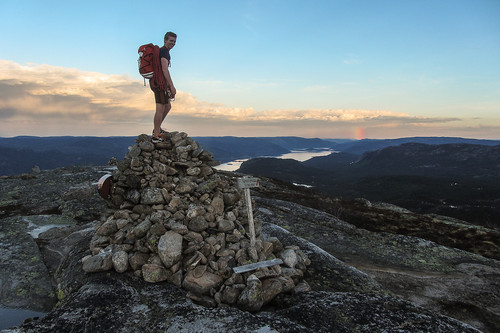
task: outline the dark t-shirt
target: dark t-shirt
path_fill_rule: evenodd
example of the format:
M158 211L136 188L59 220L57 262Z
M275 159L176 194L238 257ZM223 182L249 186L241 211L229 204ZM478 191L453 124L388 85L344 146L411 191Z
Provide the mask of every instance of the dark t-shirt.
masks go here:
M168 61L170 66L171 57L169 53L169 50L165 47L164 46L160 48L160 61L162 57L163 58L166 58Z

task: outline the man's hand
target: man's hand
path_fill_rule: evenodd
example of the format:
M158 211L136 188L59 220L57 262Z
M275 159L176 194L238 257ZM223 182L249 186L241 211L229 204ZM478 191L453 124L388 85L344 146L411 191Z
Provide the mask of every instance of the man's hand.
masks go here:
M169 92L170 99L171 98L175 98L176 92L176 91L175 87L170 87Z

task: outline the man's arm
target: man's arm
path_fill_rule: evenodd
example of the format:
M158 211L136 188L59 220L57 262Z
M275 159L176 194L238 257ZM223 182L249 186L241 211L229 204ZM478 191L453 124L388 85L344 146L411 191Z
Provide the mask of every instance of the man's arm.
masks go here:
M175 88L172 80L170 75L168 67L169 63L167 59L162 57L161 60L161 62L163 74L166 80L167 86L170 91L172 99L174 96L175 98L176 93L176 89Z

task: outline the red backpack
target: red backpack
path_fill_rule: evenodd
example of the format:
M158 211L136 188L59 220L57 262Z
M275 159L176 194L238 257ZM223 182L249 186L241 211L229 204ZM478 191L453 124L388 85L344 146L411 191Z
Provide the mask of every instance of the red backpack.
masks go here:
M153 53L154 45L151 43L143 45L138 48L139 59L138 57L139 72L144 78L144 84L146 79L150 79L154 76L153 57Z

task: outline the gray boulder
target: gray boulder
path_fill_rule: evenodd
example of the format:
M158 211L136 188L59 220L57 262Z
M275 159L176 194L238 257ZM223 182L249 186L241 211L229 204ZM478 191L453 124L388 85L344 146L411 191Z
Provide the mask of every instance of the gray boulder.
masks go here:
M128 259L128 255L127 252L123 251L118 251L112 254L112 261L114 269L118 272L121 273L125 272L129 267Z
M264 302L262 286L262 282L254 275L251 275L247 280L247 285L245 289L240 293L237 303L238 307L243 310L251 312L256 312L260 310Z
M101 272L110 270L113 266L112 256L112 252L107 252L103 251L97 255L91 255L87 256L82 259L83 266L83 270L88 273Z
M164 203L164 198L162 193L161 188L147 188L142 191L141 196L141 203L147 205L160 204Z
M183 237L176 232L172 231L168 231L162 236L160 238L158 245L158 254L166 268L169 268L177 262L181 258L182 254L182 245Z
M208 294L213 289L219 288L223 281L222 277L216 274L208 272L204 266L198 266L197 268L188 272L182 284L182 287L197 294Z
M142 267L142 275L144 279L146 282L155 283L167 280L169 276L173 274L170 272L164 267L160 265L152 264L144 264Z

